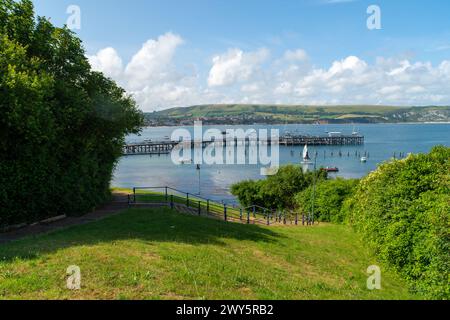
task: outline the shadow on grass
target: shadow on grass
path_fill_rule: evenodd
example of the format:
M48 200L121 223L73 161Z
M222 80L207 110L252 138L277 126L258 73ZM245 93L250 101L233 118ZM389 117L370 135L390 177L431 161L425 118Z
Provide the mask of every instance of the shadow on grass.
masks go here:
M98 221L53 232L49 234L32 237L6 244L0 245L0 261L6 262L16 259L35 259L44 254L52 253L65 248L94 245L111 242L126 240L140 240L148 243L165 242L183 243L193 245L209 244L220 245L226 245L223 239L233 239L245 241L264 242L278 242L283 236L269 229L256 225L248 225L236 223L229 223L209 218L184 215L166 208L159 209L129 209L120 214Z

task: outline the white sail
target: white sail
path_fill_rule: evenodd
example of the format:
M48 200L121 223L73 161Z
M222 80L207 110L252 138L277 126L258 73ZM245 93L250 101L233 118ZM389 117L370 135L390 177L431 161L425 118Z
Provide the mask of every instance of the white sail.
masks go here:
M303 160L306 161L310 160L308 149L307 145L305 145L303 152Z

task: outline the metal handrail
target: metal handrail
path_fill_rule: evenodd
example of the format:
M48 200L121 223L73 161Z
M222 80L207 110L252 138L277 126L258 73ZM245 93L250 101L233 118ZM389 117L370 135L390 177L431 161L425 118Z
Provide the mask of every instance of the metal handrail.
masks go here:
M202 200L206 202L207 212L211 213L215 210L210 210L214 207L224 208L223 210L225 221L227 221L229 216L229 212L233 210L240 212L240 220L244 221L244 212L247 212L247 223L250 223L250 214L253 214L254 218L261 216L267 221L267 225L270 225L270 220L274 218L278 222L282 222L287 223L287 211L283 211L266 208L258 205L253 205L246 207L241 206L237 207L231 207L224 203L222 204L210 199L206 198L170 187L166 186L167 187L133 187L133 194L128 197L129 204L136 203L136 190L165 190L165 194L154 194L154 196L165 196L168 203L169 203L169 195L172 202L174 197L181 199L186 199L188 208L192 202L192 204L196 203L198 205L199 215L201 212L201 201L197 200ZM178 195L168 194L168 190L173 191L187 196L185 197ZM295 224L297 225L299 221L299 214L295 212ZM303 213L301 221L304 226L305 223L305 217ZM265 212L263 214L257 211L256 208ZM171 203L171 207L173 207L175 203ZM292 215L294 211L288 211ZM147 196L151 196L153 194L147 194ZM133 201L130 200L133 196ZM308 220L308 226L310 223Z

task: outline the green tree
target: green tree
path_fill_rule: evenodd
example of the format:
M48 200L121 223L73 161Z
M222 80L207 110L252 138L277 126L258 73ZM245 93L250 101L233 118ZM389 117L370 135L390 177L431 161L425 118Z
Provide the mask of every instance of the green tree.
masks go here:
M238 197L241 204L245 206L254 205L258 205L269 209L278 210L292 209L296 206L294 196L301 191L307 188L313 182L315 173L317 181L319 181L327 178L327 173L323 171L309 172L305 174L300 166L288 165L280 168L275 175L268 176L265 180L255 181L245 181L232 186L232 194Z
M91 69L80 40L68 29L54 27L47 19L40 17L35 18L31 1L0 0L0 110L2 115L0 122L0 226L34 221L60 214L82 214L106 200L109 195L109 185L115 163L121 155L125 135L138 132L143 122L143 116L132 99L111 80Z
M357 180L348 180L340 178L335 179L319 181L315 189L315 198L314 202L315 214L318 220L322 222L327 222L340 223L344 222L345 218L341 213L341 208L344 201L353 194L359 181ZM309 186L309 187L295 196L296 203L299 209L305 213L310 213L312 205L313 186Z

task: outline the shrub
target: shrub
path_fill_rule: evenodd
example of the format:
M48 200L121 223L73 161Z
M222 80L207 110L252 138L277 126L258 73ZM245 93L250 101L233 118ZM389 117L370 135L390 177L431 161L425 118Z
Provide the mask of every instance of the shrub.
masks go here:
M314 186L309 186L308 188L296 195L295 200L299 209L305 213L310 212L312 207L312 197L315 192L314 209L315 215L318 221L324 222L343 223L345 218L341 213L341 208L345 199L352 195L358 183L358 180L347 180L340 178L330 180L325 180L318 182L314 191Z
M280 168L277 174L267 177L267 179L258 181L246 181L233 185L231 189L233 195L235 195L243 206L257 205L271 209L291 209L295 207L294 195L307 188L312 183L314 175L312 172L304 173L300 166L288 165ZM323 171L319 171L315 173L318 181L326 179L327 173Z
M411 155L406 159L383 164L377 170L361 181L353 197L346 201L343 209L348 216L350 224L360 233L380 258L399 272L402 276L408 280L414 290L422 293L431 298L446 299L450 297L449 281L450 259L449 209L450 197L450 148L442 147L435 147L430 154Z

